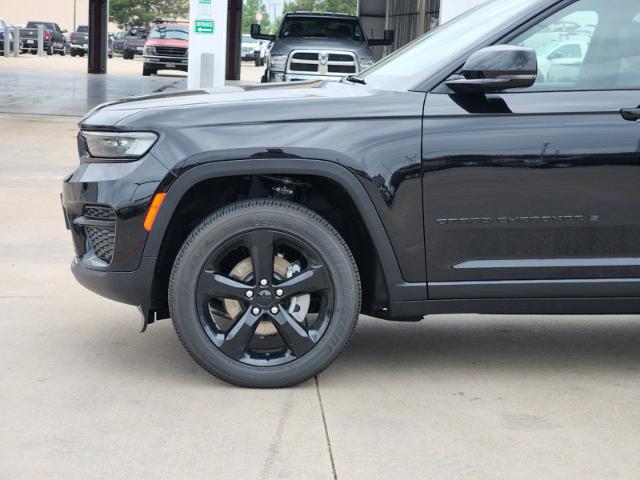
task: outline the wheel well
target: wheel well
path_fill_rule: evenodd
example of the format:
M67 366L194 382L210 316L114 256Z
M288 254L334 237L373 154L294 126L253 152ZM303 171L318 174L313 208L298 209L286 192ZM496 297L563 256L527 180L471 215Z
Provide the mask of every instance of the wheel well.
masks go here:
M168 316L167 298L169 278L175 257L188 235L207 217L216 211L232 203L251 198L276 198L289 200L304 205L325 218L342 236L353 254L359 270L362 286L362 313L379 312L388 305L388 293L378 255L370 235L354 202L341 185L327 178L316 176L292 175L246 175L214 178L203 181L191 187L178 203L166 230L159 252L152 293L153 305L160 319Z

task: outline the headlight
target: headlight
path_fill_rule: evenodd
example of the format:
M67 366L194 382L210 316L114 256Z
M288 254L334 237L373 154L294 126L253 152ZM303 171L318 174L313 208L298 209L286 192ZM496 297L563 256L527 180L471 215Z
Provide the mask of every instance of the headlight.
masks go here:
M158 137L155 133L147 132L90 132L84 131L80 134L86 143L86 149L91 157L113 159L134 159L139 158L146 154L156 141Z
M270 57L270 67L277 70L284 70L285 65L287 60L287 56L285 55L274 55Z
M147 47L146 46L144 50L146 55L157 55L157 53L155 47L151 46Z
M363 70L367 69L372 66L375 62L373 59L369 58L365 58L363 59L359 59L360 69Z

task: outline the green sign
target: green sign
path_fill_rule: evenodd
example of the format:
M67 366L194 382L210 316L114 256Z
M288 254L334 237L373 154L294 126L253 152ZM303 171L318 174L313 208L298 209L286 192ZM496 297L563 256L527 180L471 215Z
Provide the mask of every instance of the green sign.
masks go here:
M212 35L214 32L214 20L195 20L195 33L201 34Z

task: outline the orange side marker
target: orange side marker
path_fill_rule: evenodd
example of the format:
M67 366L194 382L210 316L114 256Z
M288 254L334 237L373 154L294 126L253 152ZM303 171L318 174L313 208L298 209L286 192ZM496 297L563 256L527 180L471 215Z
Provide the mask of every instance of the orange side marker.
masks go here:
M144 221L144 227L149 233L152 228L158 212L166 196L166 193L156 193L152 201Z

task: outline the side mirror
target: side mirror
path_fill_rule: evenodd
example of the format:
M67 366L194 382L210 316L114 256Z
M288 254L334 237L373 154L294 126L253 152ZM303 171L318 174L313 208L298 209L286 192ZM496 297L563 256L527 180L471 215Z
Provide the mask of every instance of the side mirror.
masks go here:
M271 35L261 34L260 30L260 25L258 24L252 24L250 28L250 33L252 38L260 40L266 40L270 41L275 39L275 35Z
M380 45L384 46L391 45L394 41L395 35L393 30L385 30L383 39L369 39L368 41L368 45L371 46L376 46Z
M445 82L450 89L457 93L487 93L516 88L526 88L531 86L535 83L537 76L537 57L535 51L524 47L508 45L498 45L482 49L472 54L462 68L462 76L456 76L449 79Z

